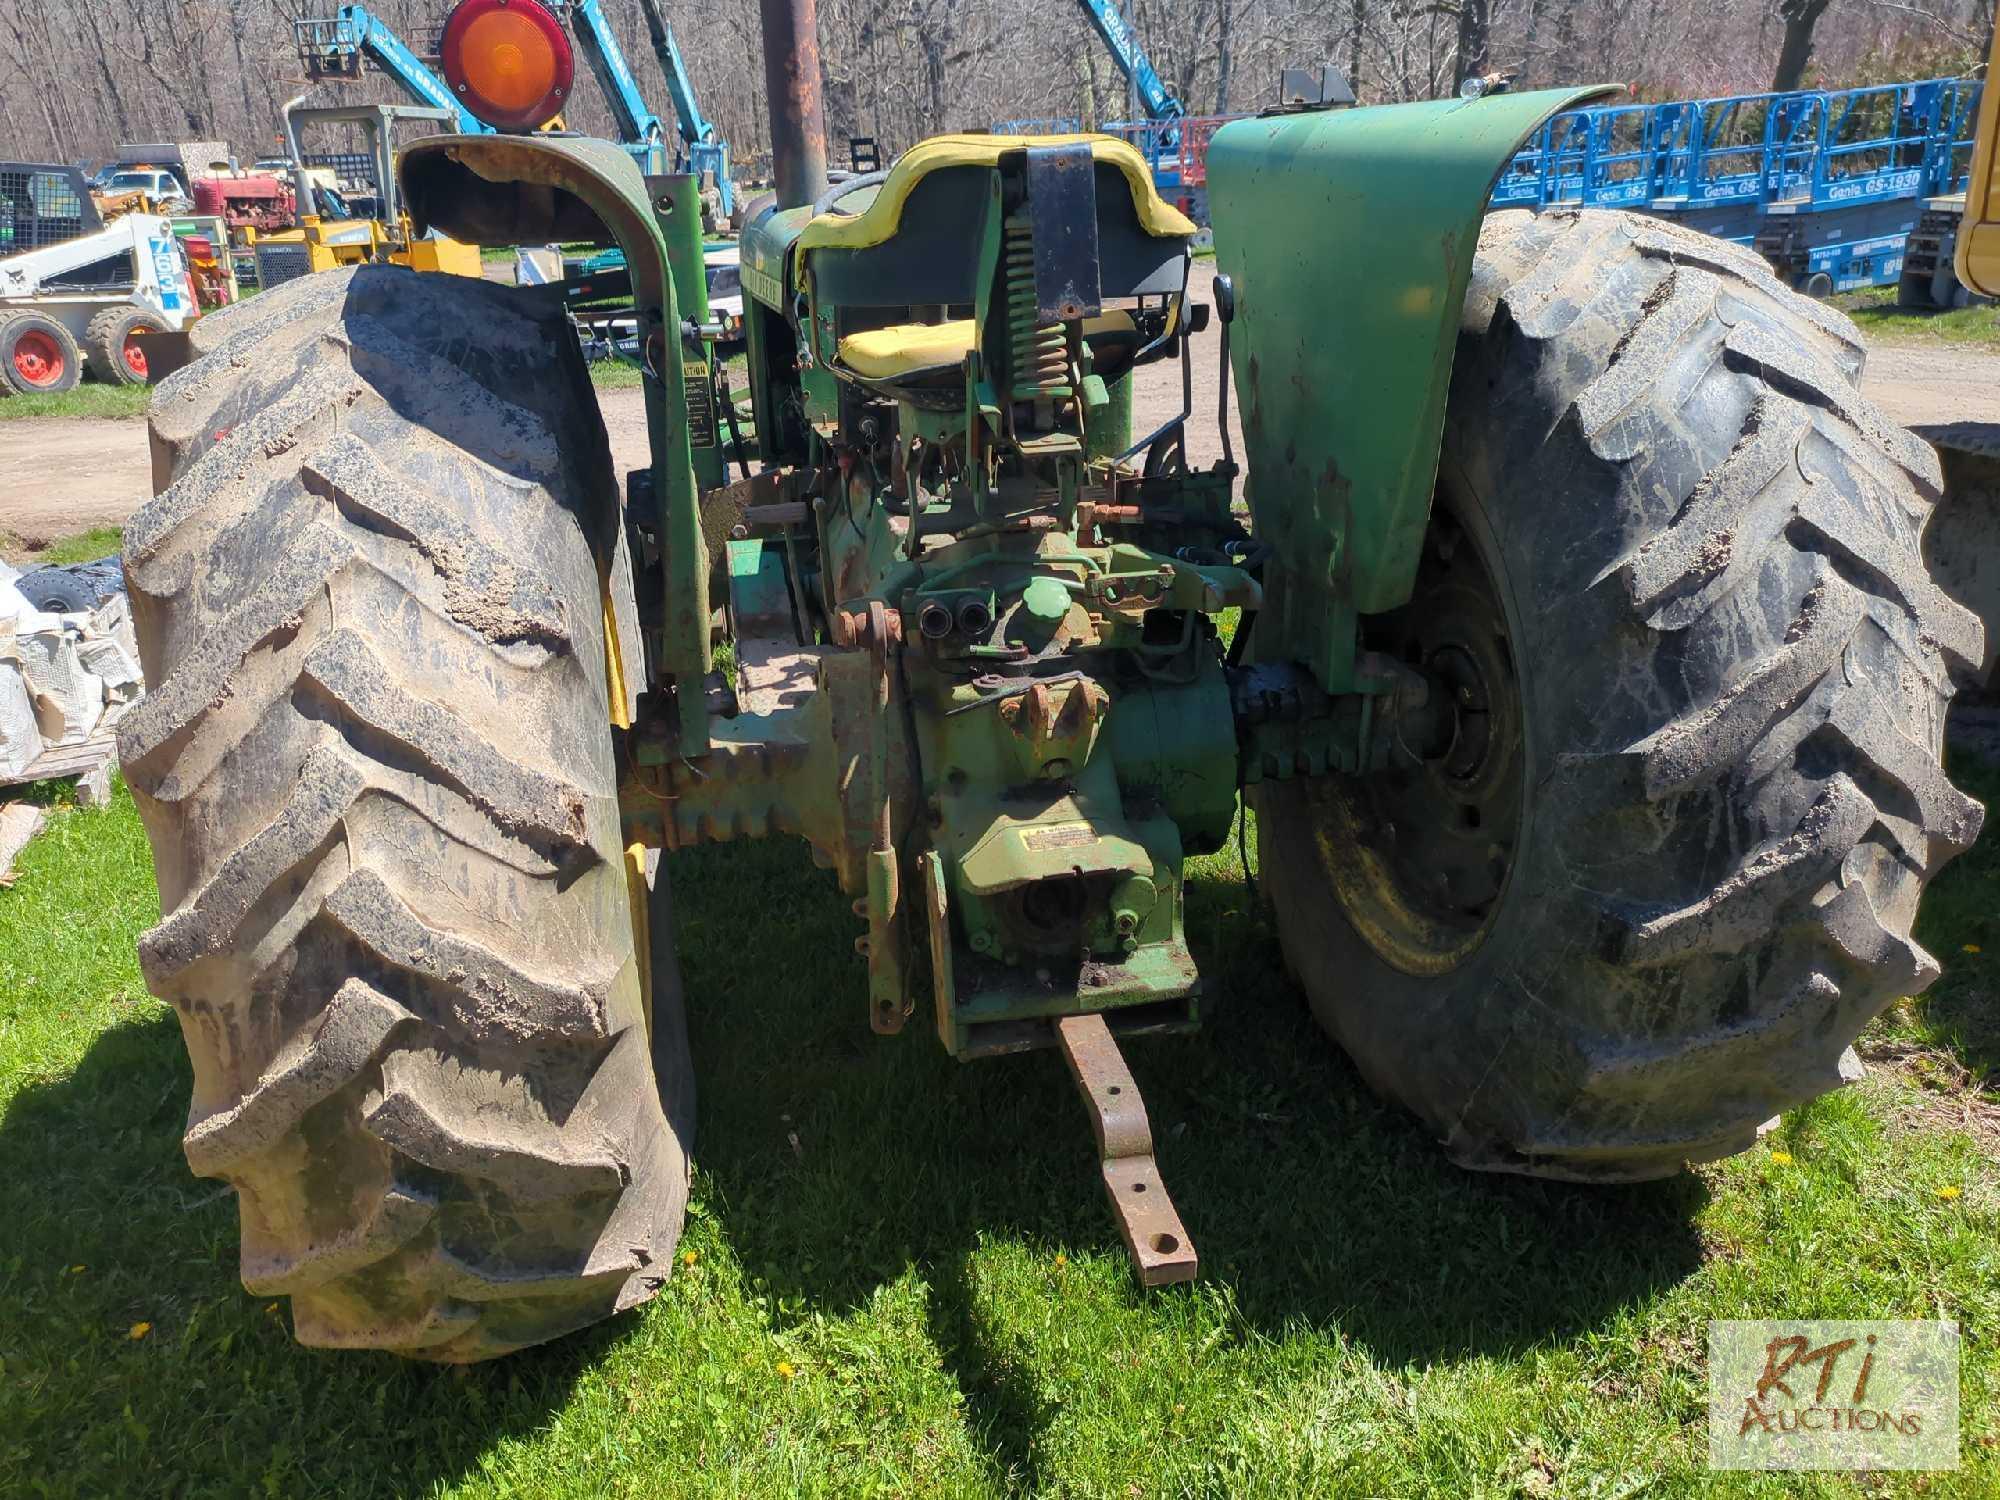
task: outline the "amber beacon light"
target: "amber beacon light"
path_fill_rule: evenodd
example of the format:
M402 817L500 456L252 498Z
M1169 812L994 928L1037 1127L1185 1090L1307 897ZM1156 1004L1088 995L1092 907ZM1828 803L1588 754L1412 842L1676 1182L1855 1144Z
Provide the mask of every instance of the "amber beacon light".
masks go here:
M461 0L445 22L440 49L445 80L462 103L481 119L500 129L530 129L556 116L566 105L574 75L574 57L571 44L558 18L538 0Z

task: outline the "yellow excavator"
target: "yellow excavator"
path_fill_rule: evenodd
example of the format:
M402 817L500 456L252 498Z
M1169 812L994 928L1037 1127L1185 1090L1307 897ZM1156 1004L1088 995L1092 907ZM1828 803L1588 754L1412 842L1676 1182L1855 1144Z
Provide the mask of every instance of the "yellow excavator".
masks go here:
M283 123L294 166L301 217L299 228L258 237L254 246L260 287L267 288L300 275L366 262L385 262L428 271L479 277L482 266L477 248L442 236L417 236L400 202L394 171L392 128L398 121L429 121L436 128L449 128L449 115L443 110L410 106L364 105L305 109L297 99L284 106ZM317 123L357 126L365 136L376 189L368 212L361 212L309 178L300 144L300 127Z
M1946 591L1980 616L1987 630L1981 681L1989 694L2000 688L2000 425L1978 420L1951 420L1914 429L1939 452L1943 496L1924 535L1924 555L1934 576ZM2000 150L2000 86L1996 86L1996 68L2000 68L2000 27L1996 29L1979 106L1974 152L1953 253L1956 279L1974 295L2000 299L2000 177L1995 151Z
M1960 282L1981 296L2000 297L2000 183L1995 177L1996 126L2000 124L2000 90L1994 87L1996 65L2000 65L2000 27L1996 27L1979 106L1974 152L1962 220L1955 248L1955 269Z

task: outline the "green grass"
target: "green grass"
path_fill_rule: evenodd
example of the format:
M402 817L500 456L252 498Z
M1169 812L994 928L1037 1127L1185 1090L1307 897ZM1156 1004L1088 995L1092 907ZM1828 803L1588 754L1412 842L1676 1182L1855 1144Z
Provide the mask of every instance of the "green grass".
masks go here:
M640 365L620 359L605 359L590 363L587 367L593 386L599 390L640 388L645 380ZM730 381L733 393L740 403L746 399L748 363L746 354L738 353L723 359L722 365Z
M958 1065L942 1057L921 1017L899 1039L872 1038L848 905L791 842L700 851L672 858L703 1117L685 1263L654 1303L561 1344L461 1372L294 1346L282 1305L246 1296L236 1281L236 1210L225 1187L189 1177L179 1151L190 1078L173 1013L144 994L132 941L158 914L136 810L122 790L110 811L66 811L23 853L0 913L0 1494L953 1495L1476 1495L1917 1493L1919 1476L1715 1477L1704 1471L1703 1323L1715 1316L1952 1316L1965 1327L1963 1472L1935 1477L1926 1492L1972 1496L2000 1490L2000 1166L1938 1108L1938 1089L1896 1068L1788 1117L1774 1142L1694 1176L1635 1189L1592 1190L1457 1172L1410 1120L1378 1101L1306 1018L1229 856L1194 863L1187 917L1213 996L1203 1037L1131 1046L1175 1197L1205 1258L1200 1284L1138 1294L1100 1201L1084 1114L1050 1055ZM1870 1034L1884 1045L1905 1034L1963 1066L1955 1038L1993 1005L1993 955L1965 953L1995 924L1995 851L1982 846L1940 878L1922 921L1947 971L1936 998Z
M1944 311L1898 308L1895 288L1874 288L1834 298L1834 304L1850 315L1871 342L1938 343L2000 349L2000 306L1978 306Z
M70 391L57 393L0 394L0 422L43 417L77 418L136 419L143 417L151 392L148 386L111 385L86 380Z
M120 551L123 533L116 527L96 527L73 535L61 538L40 549L29 548L12 535L0 529L0 555L21 569L46 565L92 561Z
M636 364L614 359L593 361L587 366L592 384L596 388L602 390L636 388L643 386L644 376L641 367Z

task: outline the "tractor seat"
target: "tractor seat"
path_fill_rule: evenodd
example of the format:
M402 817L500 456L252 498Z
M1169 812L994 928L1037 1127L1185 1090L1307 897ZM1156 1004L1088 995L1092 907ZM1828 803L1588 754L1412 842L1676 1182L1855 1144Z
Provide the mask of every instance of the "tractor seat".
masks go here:
M839 340L839 363L865 382L887 388L944 387L960 392L963 366L975 340L975 321L969 318L933 324L906 323L852 333ZM1093 355L1093 371L1107 379L1115 379L1129 369L1140 346L1138 323L1131 311L1113 308L1083 321L1083 335Z
M899 158L866 206L858 213L825 212L814 217L801 231L796 245L801 255L822 249L860 250L888 243L902 227L903 210L916 187L931 173L958 168L995 168L1003 155L1033 147L1065 146L1088 143L1095 162L1117 168L1129 188L1135 217L1143 233L1160 238L1187 238L1197 233L1195 224L1159 196L1143 154L1126 141L1102 135L1069 134L1042 136L1012 135L948 135L926 139Z
M840 339L838 347L841 364L867 381L904 382L945 370L956 376L974 343L974 320L968 318L935 324L905 323L853 333Z

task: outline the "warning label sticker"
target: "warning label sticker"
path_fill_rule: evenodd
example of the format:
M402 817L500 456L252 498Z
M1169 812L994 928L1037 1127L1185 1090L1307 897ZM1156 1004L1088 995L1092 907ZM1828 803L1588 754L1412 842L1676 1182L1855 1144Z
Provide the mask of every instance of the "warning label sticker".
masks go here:
M1033 828L1023 833L1023 843L1026 848L1037 851L1092 845L1100 840L1090 824L1078 822Z

